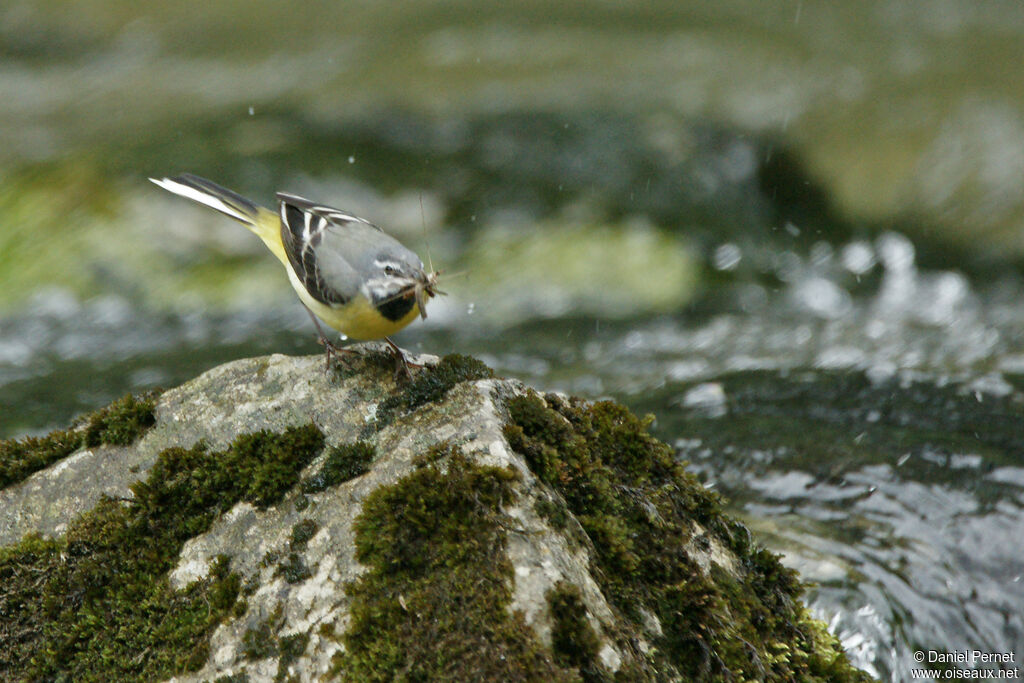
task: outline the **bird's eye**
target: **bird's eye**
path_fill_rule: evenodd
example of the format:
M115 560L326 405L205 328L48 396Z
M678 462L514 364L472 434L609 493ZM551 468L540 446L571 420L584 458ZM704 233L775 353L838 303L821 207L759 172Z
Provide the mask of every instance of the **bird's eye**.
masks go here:
M385 274L389 276L393 276L397 274L397 270L394 266L390 265L386 265L384 269Z

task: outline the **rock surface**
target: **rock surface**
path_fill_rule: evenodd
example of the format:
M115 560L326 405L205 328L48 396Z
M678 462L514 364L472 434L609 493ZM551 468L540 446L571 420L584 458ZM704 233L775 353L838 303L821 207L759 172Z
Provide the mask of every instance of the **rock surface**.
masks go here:
M163 576L173 596L224 576L223 562L238 579L220 615L206 627L208 643L170 670L125 663L124 677L171 671L176 681L235 680L263 681L465 676L528 680L631 680L751 678L783 680L800 674L808 680L862 680L821 625L809 619L796 597L800 587L775 559L751 545L743 528L719 515L714 496L698 491L666 458L667 448L633 428L642 423L613 405L596 406L552 395L541 397L520 383L496 378L472 359L418 359L427 365L409 386L395 386L388 364L371 353L325 373L322 358L263 357L228 363L161 395L155 406L156 424L133 445L87 448L0 492L0 573L16 577L31 553L23 534L83 536L73 518L109 498L128 511L146 507L157 484L132 485L174 466L172 455L238 453L240 436L316 425L325 445L283 494L226 503L173 551L170 571ZM17 612L7 628L28 644L42 626ZM12 589L0 599L0 619L31 599ZM499 624L472 622L482 614Z

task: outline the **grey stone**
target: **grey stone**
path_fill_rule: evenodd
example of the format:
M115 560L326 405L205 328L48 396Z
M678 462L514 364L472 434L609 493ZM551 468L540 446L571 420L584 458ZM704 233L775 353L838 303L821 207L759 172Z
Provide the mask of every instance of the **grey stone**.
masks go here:
M551 646L552 626L546 594L560 581L579 587L588 621L600 640L598 660L610 672L652 648L652 641L662 634L662 626L651 609L641 608L640 625L623 626L621 613L610 604L594 574L590 544L575 518L560 530L536 512L535 502L560 500L559 495L535 476L523 458L511 449L503 433L507 402L528 388L514 380L486 379L456 384L442 400L425 405L382 426L376 419L381 402L396 388L389 372L350 371L341 375L325 372L322 357L271 356L229 362L161 395L156 408L157 424L132 446L86 449L0 492L0 544L14 543L30 530L48 536L61 533L73 516L91 507L102 496L131 497L130 483L143 477L163 449L205 441L213 449L224 448L240 435L262 429L277 431L314 422L324 433L328 447L368 436L376 446L376 458L366 474L308 495L296 487L276 504L262 510L241 502L184 545L169 580L179 588L205 576L216 555L230 556L230 566L250 586L244 614L229 619L212 634L208 662L194 674L178 676L175 681L204 681L243 672L251 682L270 681L282 674L303 681L320 680L330 669L333 657L343 646L333 634L343 634L349 626L349 601L344 588L366 570L356 561L353 525L367 496L379 487L393 484L415 469L414 459L432 446L448 440L481 465L511 468L520 474L514 503L504 510L516 526L507 534L507 555L515 571L511 610L520 612L541 643ZM307 634L305 651L280 672L277 659L247 660L242 641L247 631L269 623L276 637ZM703 573L715 566L733 574L738 571L736 558L723 544L697 528L705 543L684 549ZM308 576L289 584L275 561L293 552L308 570ZM316 531L302 549L289 548L293 527L306 519L316 524ZM306 478L319 469L323 454L302 473ZM437 359L420 355L416 363L434 364ZM626 630L632 644L624 650Z

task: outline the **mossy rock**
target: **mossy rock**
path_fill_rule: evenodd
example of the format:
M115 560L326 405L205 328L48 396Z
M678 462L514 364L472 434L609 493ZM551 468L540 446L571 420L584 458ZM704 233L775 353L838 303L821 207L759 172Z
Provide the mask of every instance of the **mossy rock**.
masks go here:
M154 409L156 398L160 393L155 391L141 397L128 395L95 413L79 418L70 429L55 431L44 437L29 437L0 441L0 489L21 481L32 474L70 455L79 449L107 445L127 446L133 442L155 423Z
M154 425L128 445L97 447L104 457L89 459L87 450L0 490L0 531L31 531L0 549L0 635L14 645L11 658L0 659L0 678L155 680L488 680L585 681L638 680L867 680L847 660L833 635L806 614L797 577L751 541L748 530L723 515L718 497L704 489L647 430L648 423L617 404L539 395L517 382L499 379L473 358L419 359L424 365L409 384L395 384L391 366L372 355L353 357L341 373L324 373L321 357L248 359L221 366L153 400ZM64 496L81 506L56 505L44 516L28 514L37 501ZM83 479L79 459L90 466L90 479Z

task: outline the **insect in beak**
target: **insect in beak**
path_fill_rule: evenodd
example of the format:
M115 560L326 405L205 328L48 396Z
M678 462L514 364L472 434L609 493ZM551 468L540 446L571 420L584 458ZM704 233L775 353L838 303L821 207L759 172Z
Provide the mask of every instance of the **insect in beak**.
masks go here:
M426 308L426 302L428 298L432 298L437 295L445 295L446 293L436 288L437 281L440 271L431 271L429 274L421 272L414 287L414 294L419 311L422 319L427 319Z

